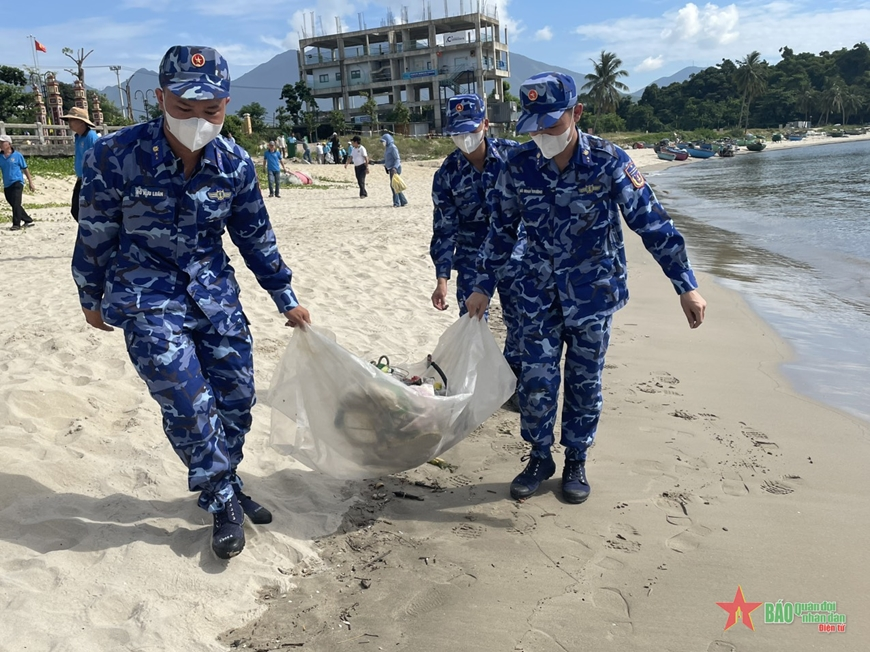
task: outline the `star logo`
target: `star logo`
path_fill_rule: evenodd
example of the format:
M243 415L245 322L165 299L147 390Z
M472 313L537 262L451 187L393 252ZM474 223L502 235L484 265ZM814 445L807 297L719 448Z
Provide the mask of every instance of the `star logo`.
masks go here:
M533 89L529 91L528 95L528 99L531 101L536 101L538 97L538 92L534 89Z
M717 602L716 604L724 610L728 612L729 616L723 631L726 631L737 623L737 620L742 619L744 625L755 632L750 613L764 603L758 602L754 603L750 602L746 602L741 586L739 584L733 602Z
M192 65L196 67L202 67L205 63L205 57L201 53L197 53L192 56L191 61Z

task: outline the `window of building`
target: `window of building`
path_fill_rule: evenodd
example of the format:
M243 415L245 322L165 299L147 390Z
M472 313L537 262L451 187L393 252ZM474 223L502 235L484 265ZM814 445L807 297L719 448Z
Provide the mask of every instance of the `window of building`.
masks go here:
M361 77L361 71L359 70L351 70L351 79L360 79Z
M321 74L319 77L319 81L322 83L327 83L329 80L329 75L327 74Z
M341 81L342 77L342 75L340 72L336 72L338 73L335 73L335 80L337 81Z

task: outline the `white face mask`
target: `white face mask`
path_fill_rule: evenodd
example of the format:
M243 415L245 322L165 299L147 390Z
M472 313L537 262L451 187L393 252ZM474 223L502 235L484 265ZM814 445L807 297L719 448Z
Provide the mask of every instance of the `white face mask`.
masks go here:
M455 144L460 150L466 154L470 154L476 151L480 146L484 138L484 131L482 131L465 134L455 135L452 138Z
M216 124L200 118L179 119L174 117L164 108L164 116L170 132L188 149L193 152L203 148L220 134L224 122Z
M545 158L551 159L560 154L568 147L571 139L571 126L562 133L558 135L540 134L533 135L532 138Z

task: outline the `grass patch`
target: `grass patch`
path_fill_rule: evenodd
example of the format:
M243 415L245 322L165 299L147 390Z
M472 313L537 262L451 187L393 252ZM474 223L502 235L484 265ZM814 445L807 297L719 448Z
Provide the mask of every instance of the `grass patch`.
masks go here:
M36 178L67 178L75 175L74 164L74 157L57 157L47 158L34 156L27 159L27 163L32 175Z

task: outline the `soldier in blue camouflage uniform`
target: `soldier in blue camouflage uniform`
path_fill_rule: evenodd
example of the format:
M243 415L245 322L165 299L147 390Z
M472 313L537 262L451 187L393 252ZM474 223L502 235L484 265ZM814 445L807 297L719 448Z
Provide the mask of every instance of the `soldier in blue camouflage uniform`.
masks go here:
M542 481L556 473L552 452L563 347L566 352L561 443L567 451L562 478L562 495L569 504L586 501L591 490L585 472L587 449L593 443L602 407L601 380L613 313L628 302L626 262L620 212L631 229L636 232L674 286L691 329L702 324L706 304L699 292L682 237L627 153L608 141L581 133L575 125L582 113L573 78L559 73L540 73L523 82L520 92L523 111L516 132L532 134L533 141L511 151L505 171L497 181L490 232L480 254L475 291L466 303L469 313L481 318L496 285L497 271L508 262L521 224L525 227L528 243L518 278L522 320L521 435L533 447L526 468L511 482L511 497L524 499L537 491Z
M486 198L504 164L507 150L518 145L516 141L486 137L487 123L483 98L474 94L463 94L449 98L447 113L447 133L452 136L458 148L447 157L433 178L432 196L434 208L433 235L430 246L430 255L435 266L437 284L431 298L434 306L441 311L447 309L447 283L452 271L456 271L456 295L460 317L466 313L465 301L473 292L478 253L489 229L490 216ZM514 276L525 243L521 240L509 265L497 284L506 329L505 358L518 377L520 370L519 316L516 297L512 292ZM516 408L516 397L507 406Z
M271 513L242 492L242 483L236 471L242 459L244 439L251 426L251 409L255 402L251 335L239 299L240 290L221 239L226 231L246 263L292 327L310 323L308 311L299 304L291 288L291 271L281 259L257 181L255 164L242 149L219 136L231 87L227 63L215 49L197 46L173 46L162 59L156 96L165 114L157 120L127 128L98 141L85 160L78 235L71 267L87 322L95 328L111 331L110 323L123 330L130 359L162 410L164 429L176 453L187 466L189 490L199 492L199 506L214 514L212 548L221 559L240 553L246 543L242 526L246 514L254 523L270 523Z

